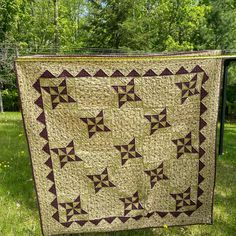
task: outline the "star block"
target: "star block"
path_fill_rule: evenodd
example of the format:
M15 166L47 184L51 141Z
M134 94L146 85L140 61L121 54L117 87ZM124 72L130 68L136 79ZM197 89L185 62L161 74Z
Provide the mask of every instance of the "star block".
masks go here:
M191 133L190 131L184 138L176 139L171 141L177 146L177 159L178 159L185 153L198 153L198 151L192 146L192 142Z
M182 91L181 98L181 104L183 104L187 98L197 94L199 94L199 92L196 87L197 87L197 73L190 81L184 82L175 83L180 90Z
M91 138L95 133L100 132L107 132L111 131L108 127L104 125L104 116L103 111L99 111L101 112L95 117L87 118L80 118L86 125L87 123L89 138Z
M95 193L96 193L102 189L102 188L107 187L115 187L115 185L109 180L108 171L106 167L105 169L101 174L91 175L87 175L88 178L93 181L94 185Z
M128 143L129 144L123 145L115 145L114 147L120 152L122 165L123 165L129 160L127 159L140 158L143 157L136 151L135 142L135 138Z
M168 178L164 173L163 166L163 162L156 168L151 170L143 171L150 176L150 183L152 189L158 181L163 180L167 180Z
M155 115L147 115L143 116L150 122L150 135L151 135L156 131L161 128L166 128L171 126L167 120L167 110L165 107L159 114Z
M82 161L75 153L74 143L73 140L65 147L61 148L55 148L51 149L52 151L58 155L60 161L61 169L66 163L71 162L78 161Z
M72 202L67 202L58 204L63 207L66 211L66 216L68 222L74 215L79 215L86 214L88 213L81 208L81 203L80 196L79 196Z
M189 206L195 206L195 204L191 199L191 189L189 186L189 188L184 191L185 192L174 194L169 194L175 199L176 203L176 211L182 208L182 207Z
M67 90L66 79L65 79L58 85L60 86L50 86L42 87L49 95L50 93L51 99L52 109L54 109L61 103L69 103L76 102L72 97L68 95Z
M133 79L126 85L116 85L112 86L112 87L118 95L118 105L120 109L124 104L128 102L132 102L141 101L141 99L135 92L135 88L134 79Z
M130 212L134 210L142 210L144 209L141 204L139 199L139 195L137 190L131 197L121 198L120 199L124 204L124 216L125 216Z

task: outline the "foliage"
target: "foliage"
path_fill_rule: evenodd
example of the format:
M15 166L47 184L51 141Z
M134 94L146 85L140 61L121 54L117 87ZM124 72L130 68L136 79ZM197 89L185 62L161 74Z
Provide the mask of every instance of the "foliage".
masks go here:
M15 89L15 77L13 73L13 57L18 49L20 54L53 53L92 53L137 52L182 51L212 49L220 49L229 50L236 47L236 0L124 0L120 1L114 0L16 0L0 0L0 83L4 83L5 90ZM236 67L230 69L229 77L229 84L236 83ZM228 99L229 104L235 103L233 93L229 92ZM58 5L58 11L55 7L56 1ZM58 20L56 16L58 12Z
M17 43L22 52L42 53L52 51L54 44L54 37L57 29L59 32L60 50L74 51L75 48L87 47L135 50L155 51L184 50L217 48L220 49L231 49L235 47L236 41L235 37L236 29L236 5L234 0L125 0L121 1L111 0L76 0L58 1L59 5L58 16L59 14L58 27L55 25L54 8L54 0L17 0L13 1L9 0L0 0L0 38L1 42L6 42Z
M19 109L19 102L18 93L16 89L12 90L6 89L2 92L3 104L5 112L6 111L18 111Z
M36 204L35 194L34 190L29 157L26 141L24 134L20 113L11 113L7 112L0 115L0 142L1 146L0 161L0 177L1 181L0 190L0 223L0 235L6 235L23 236L32 235L37 236L41 235ZM168 236L172 235L185 236L197 236L201 235L216 236L234 235L236 230L236 199L236 161L235 157L236 153L236 125L226 124L225 131L225 154L217 158L217 168L214 213L214 225L200 225L185 227L166 227L163 229L148 229L106 233L94 233L86 234L86 236L152 236Z
M8 40L8 35L7 35L11 30L13 26L14 21L18 6L16 1L8 0L0 0L0 42L2 42L6 40Z

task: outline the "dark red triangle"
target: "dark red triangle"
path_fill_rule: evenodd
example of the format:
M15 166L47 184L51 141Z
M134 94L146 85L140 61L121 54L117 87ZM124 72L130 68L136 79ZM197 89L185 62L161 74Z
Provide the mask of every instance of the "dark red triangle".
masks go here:
M74 221L81 226L83 226L89 221L84 220L80 220L78 221Z
M66 70L62 70L64 71L58 76L58 78L63 77L75 77Z
M52 109L55 109L58 105L60 103L52 103Z
M73 221L69 222L65 222L61 223L63 226L67 228L70 227L73 222Z
M127 85L134 85L134 79L131 79L128 83Z
M191 216L192 215L194 211L184 211L184 212L187 216Z
M103 111L102 109L96 117L103 117Z
M182 98L181 100L181 104L183 104L187 98Z
M112 87L118 94L118 86L112 86Z
M199 187L198 186L197 195L199 198L203 193L204 191Z
M52 73L47 70L39 77L42 78L55 78L55 77Z
M129 159L122 159L121 162L123 166L127 161Z
M67 87L66 86L66 79L64 79L60 84L59 86Z
M118 105L119 103L119 108L120 108L127 102L125 101L119 101Z
M46 140L48 140L48 135L47 130L48 129L44 128L39 135Z
M204 114L204 113L207 109L205 105L201 102L200 105L200 115Z
M50 88L48 87L42 87L44 91L46 91L49 95L50 93Z
M112 131L106 126L104 126L104 131L107 132Z
M151 135L158 130L156 129L151 129L150 134Z
M191 72L192 73L197 73L204 72L204 70L198 65L196 65Z
M91 77L91 75L84 69L82 69L77 75L76 77Z
M33 85L34 89L36 89L40 94L41 92L41 90L39 78Z
M160 75L161 76L166 76L173 75L173 73L167 68L165 68Z
M116 218L117 217L108 217L104 218L105 221L111 224Z
M150 122L151 122L151 115L144 115L145 118Z
M96 132L89 132L89 138L91 138L95 133Z
M116 72L115 70L111 76L112 77L124 77L124 75L118 70L116 70Z
M201 158L205 153L205 152L200 146L199 151L199 158Z
M191 188L189 187L183 192L186 193L190 193L191 192ZM179 193L179 195L180 195L180 194ZM182 195L181 194L181 196L182 196Z
M202 204L198 199L197 202L197 210Z
M108 77L108 76L104 71L100 69L101 70L99 70L95 73L94 77Z
M43 111L37 118L37 122L38 121L43 124L45 125L46 124L45 121L45 115Z
M209 78L209 76L205 73L204 72L202 83L203 85Z
M143 216L142 215L139 215L131 217L137 221L140 220Z
M201 100L205 98L208 94L208 92L203 88L201 88L201 92L200 97Z
M137 197L138 199L138 191L136 191L133 195L133 197Z
M51 170L53 166L52 167L52 162L51 157L43 164L46 164Z
M183 212L170 212L170 214L176 218Z
M89 221L95 225L98 225L102 219L93 219L95 220L91 220Z
M183 66L175 73L178 74L188 74L189 73Z
M119 151L121 151L121 146L117 145L113 146Z
M53 182L54 182L54 175L52 170L47 176L46 178Z
M87 124L87 118L80 118L80 120Z
M151 69L150 69L147 71L146 72L143 76L157 76L157 74Z
M117 217L122 221L120 222L125 223L126 221L130 219L130 217Z
M43 109L43 103L42 96L40 96L34 103L39 107L42 109Z
M206 138L200 131L199 133L199 140L200 146L206 139Z
M58 210L56 213L52 215L53 218L59 222L59 215Z
M49 190L49 192L54 193L52 194L56 195L56 188L54 183Z
M132 72L131 70L127 76L128 77L140 77L140 75L137 71L133 69Z
M200 116L199 126L199 130L203 129L207 124L204 119L203 120Z
M201 184L203 182L205 178L200 174L198 176L198 184Z
M50 155L50 153L49 144L47 142L42 149L44 151L48 154Z
M56 197L51 203L51 207L52 206L56 209L58 209L58 202ZM54 194L54 193L53 192L53 194Z
M165 217L168 213L169 212L156 212L161 218Z
M199 173L205 166L205 164L199 160Z
M52 149L51 149L54 153L58 154L58 148L54 148Z
M149 218L154 214L154 212L151 212L147 213L146 217Z
M72 97L68 96L68 102L76 102Z

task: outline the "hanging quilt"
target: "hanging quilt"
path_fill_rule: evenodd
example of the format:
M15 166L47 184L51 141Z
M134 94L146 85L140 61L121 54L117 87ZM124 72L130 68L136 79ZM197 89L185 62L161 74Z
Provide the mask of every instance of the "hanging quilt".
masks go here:
M215 148L218 106L222 60L218 57L219 51L201 52L175 55L93 56L42 56L20 57L16 60L16 67L24 121L31 157L43 234L47 235L99 231L112 231L143 228L197 224L208 224L212 223L213 192L215 177Z

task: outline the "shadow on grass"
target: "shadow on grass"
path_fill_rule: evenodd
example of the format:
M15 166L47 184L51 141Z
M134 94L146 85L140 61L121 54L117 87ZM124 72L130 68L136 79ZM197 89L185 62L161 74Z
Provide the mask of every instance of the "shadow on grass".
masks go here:
M154 236L158 235L156 234L150 229L140 229L138 230L130 230L122 231L112 232L96 233L91 233L75 234L69 234L69 236Z

